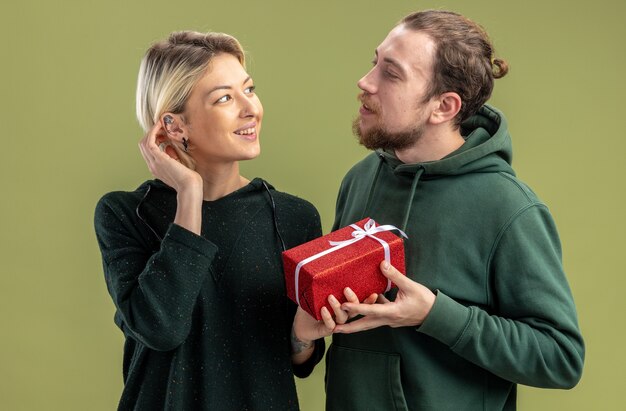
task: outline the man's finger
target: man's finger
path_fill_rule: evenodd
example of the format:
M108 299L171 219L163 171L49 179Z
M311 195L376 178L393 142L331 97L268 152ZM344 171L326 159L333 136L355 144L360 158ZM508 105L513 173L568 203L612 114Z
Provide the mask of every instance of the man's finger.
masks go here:
M333 332L336 333L352 333L372 329L384 325L384 323L381 319L375 318L364 317L346 324L338 325L335 328Z
M359 315L385 316L388 313L389 309L385 304L368 304L342 303L341 308L345 311L347 311L350 316Z
M383 275L397 285L400 290L407 287L414 283L413 281L399 271L393 266L384 259L380 264L380 269Z

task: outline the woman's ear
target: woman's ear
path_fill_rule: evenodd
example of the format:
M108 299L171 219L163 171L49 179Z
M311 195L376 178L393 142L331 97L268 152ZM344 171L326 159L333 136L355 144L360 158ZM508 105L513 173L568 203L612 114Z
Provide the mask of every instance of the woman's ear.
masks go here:
M453 92L447 92L439 96L438 103L437 107L433 111L431 115L431 121L436 124L440 124L448 121L452 121L461 109L462 101L460 97L457 93Z
M184 136L184 123L181 116L170 113L164 113L161 117L161 121L164 129L168 137L173 140L180 142Z

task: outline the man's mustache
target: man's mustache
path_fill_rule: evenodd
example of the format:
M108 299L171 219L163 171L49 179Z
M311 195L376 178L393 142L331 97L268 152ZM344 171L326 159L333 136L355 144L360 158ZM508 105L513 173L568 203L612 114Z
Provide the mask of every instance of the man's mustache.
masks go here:
M357 100L367 107L368 109L374 113L378 113L379 109L379 107L372 102L369 98L369 93L365 92L362 92L357 95Z

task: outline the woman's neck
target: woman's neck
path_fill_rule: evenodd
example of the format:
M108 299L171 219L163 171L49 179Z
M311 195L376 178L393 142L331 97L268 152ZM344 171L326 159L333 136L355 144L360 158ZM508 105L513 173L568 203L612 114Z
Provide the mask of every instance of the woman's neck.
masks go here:
M213 201L223 197L239 189L249 183L249 180L243 177L239 173L239 165L237 161L229 164L218 164L204 165L196 164L196 170L201 176L203 180L203 200L208 201Z

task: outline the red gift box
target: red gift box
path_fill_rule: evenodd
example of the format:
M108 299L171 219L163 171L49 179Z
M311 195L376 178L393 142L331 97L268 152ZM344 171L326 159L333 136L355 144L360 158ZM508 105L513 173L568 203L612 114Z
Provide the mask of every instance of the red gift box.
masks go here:
M398 230L405 237L407 236L395 227L387 225L377 227L375 221L367 218L356 223L290 249L282 253L286 284L287 296L318 320L321 320L320 309L325 306L334 314L326 298L332 293L341 303L346 301L343 291L346 287L351 287L361 302L373 293L382 293L388 291L392 286L391 282L380 272L379 265L386 255L392 265L405 275L405 262L403 240L389 230Z

